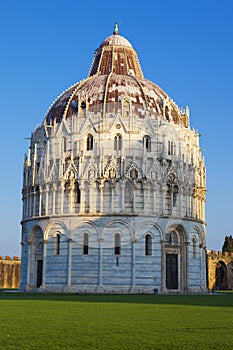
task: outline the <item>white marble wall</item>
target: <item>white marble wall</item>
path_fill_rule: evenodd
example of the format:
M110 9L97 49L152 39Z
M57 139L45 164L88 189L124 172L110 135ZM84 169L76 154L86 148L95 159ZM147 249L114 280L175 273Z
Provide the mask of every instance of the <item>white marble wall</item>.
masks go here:
M189 128L173 124L160 117L144 119L117 115L104 118L89 115L85 118L76 115L53 126L42 126L33 131L30 150L25 160L23 194L21 289L35 288L37 284L37 260L43 259L43 279L42 288L49 290L153 292L155 288L160 293L167 293L165 258L166 252L176 252L179 256L179 292L202 292L206 286L205 273L205 168L198 142L198 134ZM176 230L180 240L176 248L167 246L165 241L168 230ZM117 231L122 235L121 255L114 255L114 235ZM152 236L152 256L145 256L145 232L150 232ZM90 237L88 255L83 254L83 235L86 231ZM61 236L59 255L55 254L55 237L58 232ZM43 254L38 253L35 239L42 236ZM93 137L93 149L87 150L87 139L91 133ZM150 137L150 146L146 147L144 136Z

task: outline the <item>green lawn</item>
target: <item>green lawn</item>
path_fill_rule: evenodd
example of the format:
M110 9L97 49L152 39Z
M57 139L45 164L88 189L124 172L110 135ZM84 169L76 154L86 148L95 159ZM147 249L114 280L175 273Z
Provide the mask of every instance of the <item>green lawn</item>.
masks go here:
M91 295L33 294L0 292L0 299L0 350L7 350L15 349L19 350L62 349L128 349L180 349L184 350L193 349L197 350L206 349L233 349L233 293L227 293L212 295L178 296L142 295L135 296Z

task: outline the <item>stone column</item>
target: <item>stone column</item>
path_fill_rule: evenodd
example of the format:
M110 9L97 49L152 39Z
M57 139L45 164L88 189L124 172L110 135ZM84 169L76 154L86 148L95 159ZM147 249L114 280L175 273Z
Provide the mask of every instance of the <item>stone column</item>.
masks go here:
M166 256L165 247L166 241L162 239L161 242L161 292L165 292L166 290Z
M185 208L185 213L187 217L188 217L192 216L190 215L189 204L189 190L187 189L184 190L185 202L185 206L184 210Z
M122 155L121 158L121 170L120 168L121 173L121 177L124 176L125 170L125 159Z
M133 205L132 212L135 213L136 205L136 186L135 183L132 187L132 193L133 201Z
M61 216L64 212L64 193L65 185L63 181L60 183L60 188L61 202L61 206L60 210L61 212Z
M27 218L27 203L28 199L27 198L27 194L25 194L24 201L24 218Z
M67 271L67 287L69 288L71 285L72 267L72 238L68 238L68 254Z
M153 184L153 212L155 215L156 211L156 189Z
M33 209L33 217L37 216L36 215L36 192L34 187L33 196L33 204L34 202Z
M85 211L85 189L84 182L85 181L81 180L80 187L79 186L81 196L80 207L80 212L82 215Z
M29 191L28 196L28 210L27 217L30 217L31 215L31 194Z
M203 264L202 266L203 262L203 256L202 252L204 251L202 247L204 246L199 242L199 246L197 250L198 254L198 260L199 262L200 274L199 278L201 289L203 285L202 284L202 275L203 273L202 268Z
M70 182L70 204L69 202L70 212L73 213L74 211L74 191L75 187L73 178Z
M143 184L143 212L145 213L147 212L148 214L148 206L146 207L147 200L148 194L148 183L147 185L145 181Z
M35 266L33 265L31 259L32 261L32 242L30 241L27 242L28 248L28 253L27 270L27 277L26 286L26 290L30 289L31 283L30 284L31 267Z
M163 216L166 212L165 209L166 195L167 190L166 185L164 186L162 186L162 214Z
M45 194L46 194L45 199L45 215L48 215L48 206L49 202L48 204L49 200L48 201L49 197L48 199L49 195L49 185L46 185Z
M188 205L189 217L194 217L193 199L191 190L189 188L187 196L188 198Z
M99 184L100 194L100 211L102 214L103 210L103 195L104 185L102 181L101 182L100 186Z
M42 288L45 289L46 289L46 273L47 257L47 240L43 240L43 264L42 281Z
M93 202L93 184L94 186L93 181L93 179L91 179L89 186L89 213L93 213L93 207L94 209Z
M121 187L122 195L121 194L122 201L121 206L121 210L124 211L125 207L125 182L124 179L121 183Z
M101 288L102 286L102 267L103 251L102 244L104 241L104 239L103 238L99 238L99 259L98 276L98 287Z
M38 212L39 216L41 216L42 206L42 187L40 187L39 190L39 214Z
M181 188L180 187L178 196L179 202L179 215L182 219L183 215L183 211L182 209L183 203L183 189Z
M132 290L135 286L135 245L137 240L135 236L132 241L132 262L131 269L132 273L131 286Z
M113 185L110 185L111 197L111 212L115 211L114 210L114 190Z
M56 211L55 209L56 199L56 195L57 185L55 184L53 184L53 194L52 209L52 214L54 215Z
M189 254L188 250L189 242L185 241L183 246L182 249L183 247L181 254L182 252L182 265L180 271L182 272L183 270L183 288L184 292L188 292L189 290Z

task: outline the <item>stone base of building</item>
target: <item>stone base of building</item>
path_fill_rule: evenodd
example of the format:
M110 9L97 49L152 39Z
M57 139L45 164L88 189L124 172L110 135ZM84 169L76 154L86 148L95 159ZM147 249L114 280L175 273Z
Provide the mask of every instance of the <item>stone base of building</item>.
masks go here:
M188 289L187 291L179 290L170 290L164 289L160 287L156 288L152 287L130 286L126 287L120 286L92 286L88 285L84 286L52 286L46 285L48 286L42 286L39 288L33 288L32 286L20 287L18 291L44 293L63 293L86 294L97 294L128 295L141 295L174 295L197 294L207 294L208 292L207 287Z

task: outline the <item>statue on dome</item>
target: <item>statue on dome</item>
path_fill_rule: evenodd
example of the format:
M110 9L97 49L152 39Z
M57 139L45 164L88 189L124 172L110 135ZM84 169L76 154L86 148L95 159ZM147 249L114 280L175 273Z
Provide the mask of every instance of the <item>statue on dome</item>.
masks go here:
M119 31L118 23L116 21L115 23L114 30L113 34L116 35L118 35Z

